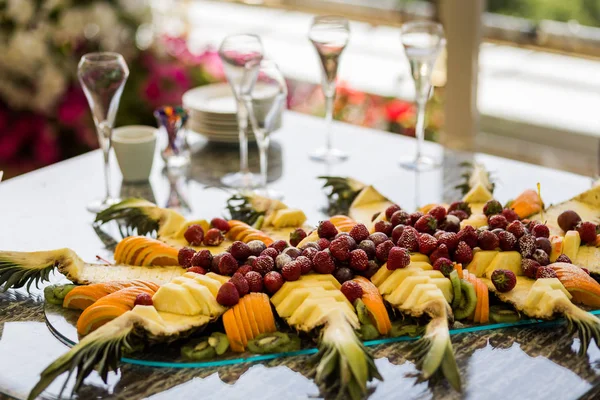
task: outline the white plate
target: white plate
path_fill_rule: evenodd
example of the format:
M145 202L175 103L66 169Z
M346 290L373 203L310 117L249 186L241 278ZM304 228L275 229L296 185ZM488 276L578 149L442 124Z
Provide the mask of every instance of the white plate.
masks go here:
M236 101L229 83L218 83L195 88L185 92L182 98L182 102L184 107L193 113L197 112L201 114L206 114L206 116L217 119L224 116L232 116L235 120L236 110Z

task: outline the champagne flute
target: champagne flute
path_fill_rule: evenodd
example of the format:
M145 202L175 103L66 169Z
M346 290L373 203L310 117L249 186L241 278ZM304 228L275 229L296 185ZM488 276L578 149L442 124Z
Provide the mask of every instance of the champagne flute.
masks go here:
M432 92L431 78L434 65L439 54L445 45L445 39L443 27L438 23L426 21L416 21L403 24L401 28L401 37L403 46L410 64L412 76L415 86L415 100L417 107L416 136L417 140L416 155L403 159L400 163L401 167L411 170L426 171L440 167L440 162L422 154L422 150L425 133L425 114L427 102Z
M226 77L233 91L236 100L237 110L237 120L239 128L240 156L240 172L225 175L221 180L226 186L247 189L256 186L259 182L258 176L250 172L248 165L248 138L247 134L248 124L248 112L240 95L242 80L244 78L246 62L255 65L263 58L263 48L261 40L257 35L249 34L238 34L225 37L221 45L219 51L219 55L222 61Z
M283 197L280 193L267 189L267 159L270 140L270 135L274 130L280 120L287 98L287 86L284 78L276 63L270 60L263 60L259 62L246 64L244 77L242 85L242 94L254 133L256 137L259 150L260 166L260 188L257 193L267 198L279 199Z
M99 143L104 155L105 199L95 201L87 206L88 211L97 213L118 202L120 200L111 197L110 188L110 172L109 157L112 144L112 131L122 92L129 75L129 70L124 59L120 54L111 52L97 52L83 55L78 65L78 78L82 86L92 113L98 136Z
M333 113L333 108L336 91L336 83L337 73L341 55L347 44L349 39L350 33L348 20L342 17L336 16L316 16L313 21L309 33L309 38L318 53L321 62L322 70L322 88L325 98L326 114L325 112L326 130L326 142L325 147L319 148L310 154L310 158L315 161L329 163L335 163L345 161L349 156L341 150L332 147L332 140L331 136Z

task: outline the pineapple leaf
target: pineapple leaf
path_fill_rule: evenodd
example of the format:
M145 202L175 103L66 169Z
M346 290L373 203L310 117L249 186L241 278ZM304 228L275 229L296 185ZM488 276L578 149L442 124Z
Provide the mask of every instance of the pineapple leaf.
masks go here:
M140 342L138 337L134 333L134 323L130 323L124 326L118 326L118 329L114 329L114 325L105 329L100 328L82 340L67 353L60 357L43 371L38 382L30 392L28 399L35 399L59 376L65 372L69 372L65 385L71 376L76 370L76 379L72 392L77 392L86 377L96 368L106 384L108 372L116 371L118 362L123 352L134 352L139 348Z
M265 212L260 212L255 210L252 205L249 198L245 196L239 194L235 194L228 199L226 208L230 215L229 219L234 220L238 220L243 222L251 226L255 224L260 217L265 215Z
M328 207L327 211L329 215L333 215L340 214L347 215L350 207L356 197L365 186L350 178L345 177L325 176L319 176L318 179L324 179L323 189L325 189L328 200Z
M591 314L574 305L563 312L567 321L567 326L570 334L577 333L581 342L578 355L583 356L587 353L588 347L591 341L595 341L597 345L600 345L600 321L598 318Z
M158 231L161 216L163 210L154 204L143 199L135 198L131 198L122 201L100 212L96 216L95 223L101 225L110 221L114 220L118 222L121 235L124 237L133 235L135 229L138 235L154 234ZM123 226L126 230L126 234L122 231Z
M25 286L28 292L34 282L37 288L40 281L44 282L49 280L50 272L60 265L64 250L66 249L53 251L28 253L22 252L0 252L0 287L0 291L4 292L11 288L20 288Z

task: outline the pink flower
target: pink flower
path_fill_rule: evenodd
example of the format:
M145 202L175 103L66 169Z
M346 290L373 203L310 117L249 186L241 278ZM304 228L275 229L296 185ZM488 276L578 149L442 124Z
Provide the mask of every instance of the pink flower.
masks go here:
M386 114L388 121L393 122L397 122L400 120L406 120L414 115L414 105L410 103L400 100L391 100L386 106Z
M86 116L89 111L87 101L83 92L80 88L70 87L65 94L63 100L58 107L58 116L59 122L67 126L73 127L82 123L82 119Z
M149 77L141 89L144 96L153 108L166 104L180 104L182 96L187 90L191 88L192 82L185 69L181 66L175 63L163 64L154 63L150 66Z
M33 153L34 159L44 165L52 164L60 160L60 149L54 129L44 121L40 119L37 122L39 132L33 143Z

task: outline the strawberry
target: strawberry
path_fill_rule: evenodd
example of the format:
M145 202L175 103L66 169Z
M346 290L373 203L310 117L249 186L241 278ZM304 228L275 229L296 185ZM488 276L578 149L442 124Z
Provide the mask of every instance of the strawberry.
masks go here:
M469 216L465 211L461 210L454 210L449 212L448 211L448 215L456 216L459 220L460 221L461 221L468 218Z
M459 263L466 265L472 261L473 257L473 250L463 241L458 243L456 250L454 254L454 260Z
M245 243L241 241L236 241L229 247L228 251L233 257L240 261L245 261L252 253L249 246Z
M415 212L410 214L410 218L409 225L414 226L417 221L423 216L423 213L422 213L418 211Z
M594 244L596 240L596 230L597 228L595 224L591 222L582 222L576 226L577 233L578 231L582 242L589 244Z
M517 244L517 238L511 233L507 231L500 231L497 236L498 236L499 242L499 247L500 247L502 251L509 251L514 250Z
M381 232L385 234L387 236L391 236L393 227L391 222L381 220L377 222L376 221L374 228L376 232Z
M499 247L499 239L495 234L488 230L482 230L478 236L478 246L483 250L493 250Z
M395 204L394 204L385 209L385 214L388 221L391 221L391 218L394 213L401 210L401 208L399 205Z
M151 296L147 293L142 293L137 295L134 301L134 306L139 305L147 306L151 306L153 305L153 301Z
M555 262L560 262L572 264L572 262L570 258L566 255L564 254L562 254L558 256Z
M333 240L330 244L329 249L333 257L340 261L347 261L350 257L350 253L351 249L349 243L342 237Z
M196 267L201 267L207 270L211 268L212 261L213 257L210 251L206 249L203 249L196 253L191 260L191 266Z
M265 275L264 280L264 286L267 292L271 294L275 293L280 289L284 282L281 274L275 271L271 271Z
M464 241L469 247L473 248L477 246L478 242L478 237L477 233L473 227L469 225L467 225L461 230L457 233L457 238L459 242Z
M220 258L218 262L218 268L219 274L229 276L233 275L237 271L238 267L238 263L236 259L232 255L228 253L223 253Z
M194 249L187 247L183 247L185 248L181 248L178 252L178 261L179 265L185 268L190 268L188 267L192 266L191 262L193 258L196 253Z
M314 257L314 256L319 250L316 249L312 247L308 247L302 251L301 255L308 258L308 259L312 261L312 260Z
M383 263L387 262L390 249L395 246L391 240L387 240L376 247L376 257L379 262Z
M582 267L580 268L588 275L590 275L590 271L586 268Z
M440 257L436 259L436 260L433 264L433 269L442 272L442 274L447 278L454 269L454 263L449 259L444 257Z
M301 268L301 272L303 275L311 272L313 268L313 263L311 259L305 256L298 256L295 261L299 264Z
M549 238L550 234L549 229L545 224L538 224L533 227L533 228L531 232L536 238ZM594 241L595 239L595 231L594 233Z
M258 240L253 240L247 243L251 251L252 255L256 256L257 257L267 248L265 244L262 241Z
M449 259L450 258L448 248L443 244L442 244L438 246L438 248L429 256L431 264L435 263L436 260L440 258L445 258Z
M460 211L466 214L466 218L468 218L471 214L471 209L468 203L461 201L457 201L450 204L450 205L448 209L448 214L454 211Z
M352 269L356 271L365 271L368 266L369 259L366 252L360 249L355 249L350 252L349 259L349 264Z
M519 220L519 216L518 215L514 210L509 208L505 208L504 210L503 208L501 215L503 215L509 223Z
M219 230L223 232L227 232L231 229L230 228L229 222L221 218L213 218L211 221L210 226Z
M202 267L197 266L193 266L189 268L188 267L187 272L192 272L204 275L207 273L207 270Z
M458 237L456 233L450 232L444 232L437 238L438 244L445 244L450 252L454 251L456 248L458 244Z
M220 230L216 228L212 228L207 231L204 237L204 244L208 246L217 246L221 244L224 240L225 238L221 230Z
M396 245L402 247L406 249L410 252L414 252L418 251L419 247L418 236L418 232L414 228L407 226L402 233Z
M301 241L307 237L307 233L301 228L297 228L297 229L290 233L290 236L289 241L292 246L296 247Z
M513 271L505 269L497 269L492 272L491 280L495 287L498 292L507 292L513 289L516 285L516 276Z
M248 293L249 291L249 287L248 282L244 276L241 273L235 272L229 282L231 282L235 285L240 297L242 297Z
M330 242L328 239L324 238L320 238L317 242L317 243L319 246L320 250L324 250L329 248L330 244Z
M536 242L534 237L530 234L525 234L519 238L518 243L518 248L520 253L523 258L527 258L531 257L536 249Z
M405 248L397 247L393 247L388 251L387 269L394 270L407 267L411 263L410 254Z
M536 279L553 278L557 278L557 274L556 273L552 268L545 266L541 266L537 269L536 274Z
M440 223L445 219L447 212L446 214L446 209L442 206L435 206L427 212L427 214L432 216L436 219L438 223Z
M265 256L269 257L274 261L279 254L279 252L274 248L268 247L270 248L267 248L261 252L260 256Z
M352 304L358 299L362 297L363 293L363 289L362 289L361 285L354 281L350 280L342 284L340 289L343 294L347 297L348 301Z
M526 233L526 230L524 226L520 221L516 220L514 221L509 223L507 227L506 226L506 231L510 232L511 233L518 239Z
M319 238L324 238L329 239L333 238L337 235L338 231L334 224L331 221L327 220L325 221L321 221L318 226L317 230Z
M414 225L414 227L418 232L425 233L433 234L436 230L437 226L437 220L433 216L429 215L424 215L418 219Z
M410 223L410 214L403 210L399 210L394 213L391 217L390 221L392 225L394 227L401 224L404 225L409 225Z
M261 255L255 259L252 266L252 270L259 273L262 276L269 272L273 270L275 263L271 257L265 255Z
M288 247L288 243L284 240L276 240L267 247L269 248L273 248L277 250L279 254L280 253L282 252Z
M359 223L352 227L352 228L349 233L352 238L358 243L368 238L369 234L370 234L368 228L363 224Z
M263 288L263 278L261 274L255 271L251 271L245 274L247 275L243 276L245 277L248 283L250 292L262 292Z
M392 231L392 241L395 243L397 243L406 225L402 224L398 224L400 225L396 225Z
M496 200L489 200L484 206L483 211L486 216L489 217L492 215L499 214L502 212L503 208L501 204Z
M252 267L249 265L241 265L236 272L242 274L244 277L248 272L252 271Z
M428 255L432 253L438 246L438 240L431 235L424 233L419 236L418 241L418 251L423 254Z
M223 284L219 289L216 299L218 303L224 306L230 307L236 305L239 301L239 294L236 287L232 282L228 281Z
M335 268L335 264L333 259L329 252L323 250L316 253L313 259L313 264L314 264L313 268L317 273L326 274L330 274L334 272Z
M183 237L187 240L190 245L195 246L201 246L204 236L204 231L201 226L196 224L191 224L186 230Z
M497 229L506 229L508 222L504 216L500 214L495 214L497 215L493 215L488 218L488 226L490 230Z
M538 268L540 268L540 264L536 261L531 259L523 258L521 262L521 268L524 274L528 277L532 279L536 279L536 273Z
M302 271L300 264L297 261L293 261L288 263L283 267L281 273L283 277L286 281L295 281L299 279L301 275Z

